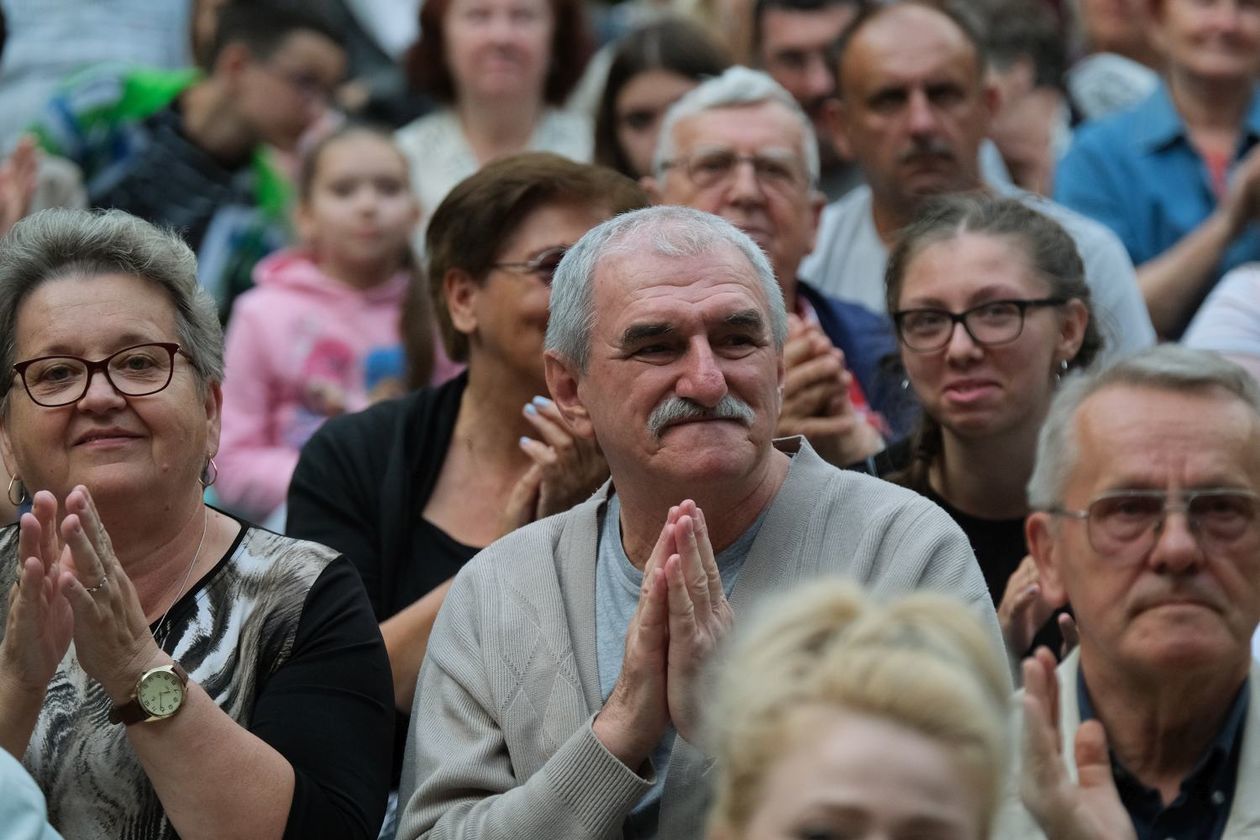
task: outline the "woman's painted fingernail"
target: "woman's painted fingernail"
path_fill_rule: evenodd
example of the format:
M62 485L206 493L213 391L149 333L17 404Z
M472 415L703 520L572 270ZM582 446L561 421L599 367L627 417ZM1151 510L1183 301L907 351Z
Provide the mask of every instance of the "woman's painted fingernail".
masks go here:
M552 401L546 397L540 395L533 397L532 403L540 407L547 407L552 405Z
M533 403L527 403L524 407L525 413L529 415L537 415L537 409Z
M523 448L528 446L529 444L534 443L533 439L526 436L521 436L519 439L519 445Z

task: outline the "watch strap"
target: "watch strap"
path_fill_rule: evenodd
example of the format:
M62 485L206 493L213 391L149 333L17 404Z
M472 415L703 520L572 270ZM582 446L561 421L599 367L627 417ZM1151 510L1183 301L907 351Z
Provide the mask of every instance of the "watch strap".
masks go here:
M132 698L125 703L115 705L111 707L108 718L110 723L127 725L159 719L151 716L143 707L138 698L140 683L150 674L156 671L169 669L179 679L181 684L186 688L188 680L188 674L178 662L173 662L168 666L159 666L143 673L138 680Z

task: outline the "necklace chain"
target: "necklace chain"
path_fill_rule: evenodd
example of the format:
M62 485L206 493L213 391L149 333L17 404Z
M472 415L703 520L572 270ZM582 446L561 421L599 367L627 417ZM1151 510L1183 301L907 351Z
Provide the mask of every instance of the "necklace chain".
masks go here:
M203 524L203 529L200 540L191 562L178 586L170 603L155 626L155 638L157 631L162 629L166 619L173 607L178 601L195 567L204 544L208 529L209 511L203 504L204 519ZM164 650L169 637L170 628L166 627L166 633L158 646Z

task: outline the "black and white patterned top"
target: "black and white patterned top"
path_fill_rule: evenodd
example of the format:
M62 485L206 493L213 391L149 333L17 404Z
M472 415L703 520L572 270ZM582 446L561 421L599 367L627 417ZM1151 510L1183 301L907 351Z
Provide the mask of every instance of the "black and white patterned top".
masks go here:
M160 644L229 716L280 752L295 767L296 785L285 837L375 837L384 809L389 776L393 706L389 666L377 625L356 573L346 560L322 545L295 540L246 525L225 557L170 610L166 627L153 629ZM81 670L72 645L49 685L45 703L23 761L46 795L51 822L67 837L160 840L177 837L131 746L124 727L107 722L110 701L104 689ZM16 571L17 526L0 530L0 592L9 591ZM0 604L0 634L4 632L8 599Z

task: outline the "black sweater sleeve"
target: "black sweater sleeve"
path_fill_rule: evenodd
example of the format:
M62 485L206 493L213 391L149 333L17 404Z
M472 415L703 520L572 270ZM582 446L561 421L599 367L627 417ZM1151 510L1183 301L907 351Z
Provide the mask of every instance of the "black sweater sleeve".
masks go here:
M385 467L384 444L392 434L392 424L383 404L366 412L335 418L324 424L303 447L288 492L286 533L290 536L320 543L333 548L351 561L361 577L374 615L383 619L382 588L382 554L380 525L380 484Z
M250 731L281 753L294 768L295 785L285 838L375 838L382 822L389 788L394 715L392 681L384 643L354 570L344 558L337 558L324 569L308 593L289 658L263 684L253 710Z

